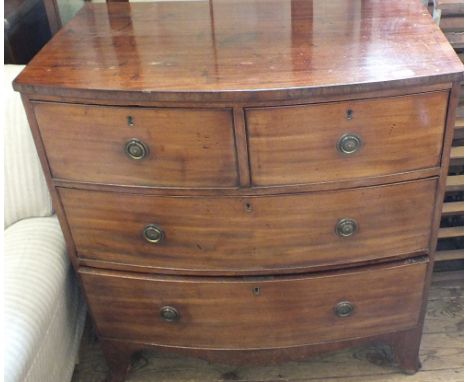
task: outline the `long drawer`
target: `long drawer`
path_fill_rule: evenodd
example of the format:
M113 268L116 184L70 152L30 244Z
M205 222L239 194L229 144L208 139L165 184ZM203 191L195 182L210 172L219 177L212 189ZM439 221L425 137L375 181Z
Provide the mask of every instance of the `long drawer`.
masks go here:
M73 181L144 186L181 187L232 187L238 184L237 166L231 110L226 109L143 108L139 107L113 107L71 104L45 103L34 103L34 110L53 177Z
M213 349L260 349L303 345L368 336L410 328L417 324L421 307L427 262L409 264L389 265L329 274L290 277L262 278L253 280L232 278L179 278L143 276L82 268L80 272L86 291L88 301L100 334L105 337L125 339L160 345Z
M254 185L260 186L325 182L339 180L349 180L400 173L408 171L439 166L440 162L448 96L446 91L404 96L284 107L255 108L247 109L246 116L252 181Z
M356 263L427 251L436 186L435 178L397 184L326 192L250 197L180 197L128 194L119 192L89 191L61 188L59 192L66 213L78 254L82 258L157 268L157 271L214 273L223 274L286 272L296 272L313 267Z

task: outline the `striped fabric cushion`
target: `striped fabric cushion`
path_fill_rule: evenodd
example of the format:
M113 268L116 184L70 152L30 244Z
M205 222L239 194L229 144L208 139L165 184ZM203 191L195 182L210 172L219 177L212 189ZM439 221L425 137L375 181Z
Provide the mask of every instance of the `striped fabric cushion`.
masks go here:
M37 216L48 216L52 214L52 205L46 184L21 100L20 95L12 89L11 83L24 66L4 65L4 79L3 88L5 97L4 128L4 169L5 173L4 194L4 222L5 228L22 219Z
M81 336L84 318L84 305L80 299L76 281L71 273L70 263L65 254L65 244L57 218L55 216L26 219L14 224L5 230L4 240L5 288L4 344L5 348L5 381L10 382L38 381L57 382L69 381L72 374L79 341Z

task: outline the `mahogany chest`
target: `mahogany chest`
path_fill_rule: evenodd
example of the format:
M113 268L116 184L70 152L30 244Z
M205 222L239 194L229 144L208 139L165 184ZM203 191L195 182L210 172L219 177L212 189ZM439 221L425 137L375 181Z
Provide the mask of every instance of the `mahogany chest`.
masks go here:
M74 268L79 275L111 372L110 381L124 381L132 352L149 347L227 362L272 362L304 358L320 352L379 341L390 344L403 371L414 372L419 368L418 352L440 216L454 120L463 66L420 1L348 0L239 0L217 1L88 4L39 53L13 83L20 91Z

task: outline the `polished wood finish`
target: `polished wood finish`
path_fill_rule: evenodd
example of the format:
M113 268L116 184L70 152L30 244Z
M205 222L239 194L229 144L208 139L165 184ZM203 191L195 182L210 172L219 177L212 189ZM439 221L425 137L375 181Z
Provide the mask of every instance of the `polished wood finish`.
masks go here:
M367 1L239 0L235 1L87 4L77 17L64 27L13 83L21 92L34 138L74 266L79 274L111 367L111 381L124 380L132 352L147 347L236 363L295 359L348 346L381 341L390 344L401 367L408 372L417 371L419 347L446 183L460 187L446 178L463 68L458 58L418 0L403 2ZM336 142L345 133L359 134L362 145L358 153L345 157L337 153ZM142 160L127 158L124 144L134 138L144 142L150 153ZM356 220L358 229L351 237L337 237L334 226L343 218ZM357 302L352 316L337 320L334 315L335 306L346 299ZM160 244L146 242L142 231L150 223L165 231ZM172 303L182 316L177 322L161 322L158 310Z
M393 337L391 343L395 358L395 360L403 371L407 374L411 375L417 372L421 367L421 362L419 358L419 346L421 335L421 329L417 328L400 333L398 336Z
M252 176L252 183L258 186L331 181L335 179L346 179L361 178L431 167L439 165L447 101L447 92L437 92L410 96L320 104L247 110L247 124ZM359 150L352 154L344 154L338 150L337 143L344 134L357 134L362 142Z
M174 108L126 108L46 103L36 103L34 108L41 136L48 155L49 164L54 178L101 183L146 186L211 187L232 187L238 184L236 157L231 112L227 110L213 110ZM146 144L149 152L145 158L138 160L129 158L124 151L124 145L134 137Z
M169 346L224 350L273 348L305 345L353 338L412 328L417 325L427 263L397 265L332 274L249 280L196 278L177 279L152 277L138 277L133 275L82 269L80 273L87 291L87 296L100 333L104 337L125 339ZM167 305L172 306L180 312L180 319L175 322L164 321L159 314L160 309ZM337 317L334 306L343 301L349 301L355 308L349 317ZM254 287L259 289L258 295L254 291Z
M159 272L225 274L299 272L318 267L352 264L428 251L432 208L435 199L436 179L430 179L400 184L329 192L261 197L172 197L142 196L131 194L58 189L65 208L79 258L140 266L140 271L150 271L147 267L155 268ZM352 237L340 237L335 231L336 223L345 217L357 220L358 230ZM147 243L142 232L146 224L157 224L164 232L165 238L158 244Z
M407 379L420 382L461 381L463 373L464 335L463 320L463 272L435 272L429 294L429 305L426 315L423 338L421 345L420 357L423 361L421 373L411 378L407 378L401 375L395 362L393 354L382 336L370 346L361 346L345 343L351 348L313 358L309 354L307 358L299 357L296 350L296 362L288 362L267 366L261 366L255 356L256 352L249 352L251 365L244 364L240 366L206 362L188 357L168 352L162 352L160 348L148 348L141 352L139 357L135 356L132 361L136 366L129 375L129 379L136 382L149 382L153 380L168 378L172 382L185 382L190 379L199 382L214 382L227 379L248 382L278 382L279 374L284 381L296 381L321 382L329 380L345 382L374 382L378 380L389 382L401 382ZM105 375L106 367L100 347L100 341L95 339L90 325L83 340L80 360L72 382L102 381ZM270 352L270 364L274 358ZM317 350L316 344L312 349Z
M234 188L188 188L129 186L70 181L59 179L53 179L52 182L58 188L67 188L84 190L107 191L114 191L128 193L135 193L143 195L198 196L247 196L278 195L288 193L294 194L321 191L332 191L337 190L371 186L384 185L434 177L438 177L441 173L440 167L434 167L426 169L404 172L388 175L349 180L335 180L328 182L261 187L250 187L242 186ZM460 183L461 179L456 182Z
M350 93L336 94L323 94L311 96L305 96L298 99L291 98L265 99L259 97L246 102L235 101L226 101L221 98L202 102L169 100L133 99L121 97L103 98L96 97L90 101L83 98L84 92L80 93L81 97L73 96L41 95L37 97L40 101L56 102L61 103L65 101L69 103L76 103L80 104L88 102L94 105L113 106L122 106L126 107L130 106L153 107L181 107L196 108L200 107L219 108L263 107L281 106L339 101L343 100L366 99L377 97L387 97L408 95L445 90L449 90L453 87L453 82L443 82L431 84L423 84L400 88L400 87L391 88L375 91L363 90Z
M260 2L253 0L239 0L234 3L221 1L205 2L186 2L181 5L176 2L88 4L60 32L14 83L17 90L36 95L77 96L81 98L123 98L129 100L216 101L243 101L300 98L308 96L342 94L357 91L376 91L384 89L461 80L463 68L443 34L433 22L428 12L418 0L382 4L381 0L360 1L352 0L316 1L311 5L309 0L269 0Z

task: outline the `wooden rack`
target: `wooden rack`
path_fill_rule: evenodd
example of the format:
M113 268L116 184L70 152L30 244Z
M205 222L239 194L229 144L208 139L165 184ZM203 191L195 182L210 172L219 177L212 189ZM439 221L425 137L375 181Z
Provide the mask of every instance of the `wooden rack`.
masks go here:
M464 119L463 100L464 88L462 84L462 90L457 112L454 137L452 144L450 165L447 180L447 186L442 213L441 225L438 235L439 240L436 255L436 260L439 264L449 261L459 261L464 259L463 241L464 233L464 221L463 217L464 209L463 199L464 183ZM443 31L462 61L464 61L464 0L431 0L427 5L435 21Z

